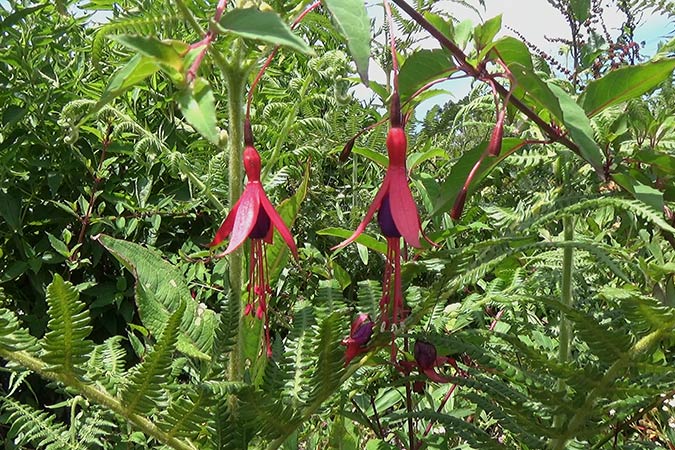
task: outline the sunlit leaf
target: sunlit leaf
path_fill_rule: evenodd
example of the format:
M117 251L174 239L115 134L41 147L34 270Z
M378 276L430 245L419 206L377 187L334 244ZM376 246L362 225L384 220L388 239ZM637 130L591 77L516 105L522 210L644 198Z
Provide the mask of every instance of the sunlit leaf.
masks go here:
M341 33L346 37L349 50L356 64L358 72L364 84L368 84L368 70L370 55L370 48L371 34L370 21L363 0L325 0L326 5L334 19Z
M590 82L580 98L579 102L588 116L592 117L608 107L637 97L649 91L667 79L675 69L675 59L666 59L641 65L629 66L611 71L601 78Z
M413 53L409 56L401 67L399 74L399 89L402 101L406 101L415 91L422 87L427 83L436 79L444 77L454 70L455 66L449 53L444 50L439 49L435 50L420 50Z
M286 23L282 21L278 14L267 11L263 11L253 8L248 8L244 9L238 8L232 10L225 14L217 25L224 32L228 32L249 39L264 41L275 45L279 45L288 47L306 54L312 54L313 50L298 36L294 33Z
M214 95L207 81L200 77L190 86L183 89L178 98L178 103L182 113L186 120L206 139L213 144L218 144L219 140L219 130L217 126Z

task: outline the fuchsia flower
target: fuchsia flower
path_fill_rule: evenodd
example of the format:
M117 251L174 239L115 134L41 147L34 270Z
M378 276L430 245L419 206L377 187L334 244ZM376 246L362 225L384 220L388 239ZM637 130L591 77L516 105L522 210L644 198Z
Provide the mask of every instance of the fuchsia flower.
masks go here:
M383 281L383 294L380 304L383 323L388 326L402 322L407 314L404 308L401 275L401 251L400 238L402 237L407 244L413 247L420 248L421 223L415 202L409 187L406 165L407 137L401 123L398 99L396 94L392 100L391 126L386 140L389 162L382 184L364 218L350 237L332 249L342 248L355 241L378 211L378 224L387 241L386 263Z
M360 313L352 323L350 335L342 340L341 344L347 347L345 351L345 365L348 365L353 358L367 351L367 345L373 333L374 324L368 314Z
M419 340L415 342L413 354L415 362L404 360L398 363L400 370L407 376L416 368L419 372L431 380L438 383L449 383L450 381L437 372L436 368L449 364L457 370L459 370L454 359L450 357L438 356L434 344ZM414 385L414 391L420 393L424 391L424 381L417 381Z
M213 248L230 236L228 247L220 256L227 255L241 246L248 237L251 241L251 248L249 270L248 296L244 314L253 316L255 307L255 316L259 319L265 319L265 343L267 355L271 357L271 349L269 323L267 312L267 297L271 292L268 276L266 272L266 255L264 243L272 244L274 228L276 228L288 246L297 261L298 252L291 233L269 200L260 181L261 165L261 159L255 148L251 145L247 145L243 154L244 167L247 177L247 183L243 193L219 228L214 238L208 245Z

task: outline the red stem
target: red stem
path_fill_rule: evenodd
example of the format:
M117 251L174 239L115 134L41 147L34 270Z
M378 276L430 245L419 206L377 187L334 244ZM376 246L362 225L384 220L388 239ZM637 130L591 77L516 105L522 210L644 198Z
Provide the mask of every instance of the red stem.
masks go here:
M78 235L77 248L74 250L69 259L72 263L76 260L80 252L81 244L83 244L86 232L91 220L91 216L93 213L96 200L96 196L102 180L99 176L99 174L105 161L108 148L111 142L110 140L113 130L113 126L109 125L102 143L102 149L101 154L97 168L94 174L94 182L91 189L87 210L81 221L82 226Z
M195 79L202 61L211 44L215 38L216 32L210 29L205 35L203 39L197 43L190 46L191 49L203 46L203 48L197 56L187 72L187 82L192 83ZM214 16L214 21L219 22L227 5L227 0L219 0Z

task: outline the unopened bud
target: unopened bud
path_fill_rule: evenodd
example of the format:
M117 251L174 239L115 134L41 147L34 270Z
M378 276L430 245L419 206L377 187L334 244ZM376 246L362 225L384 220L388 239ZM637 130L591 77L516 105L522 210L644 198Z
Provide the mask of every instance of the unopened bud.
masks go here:
M350 154L355 144L356 139L356 135L348 141L343 148L342 152L341 152L339 157L339 161L342 162L346 161Z
M499 113L497 121L493 129L490 140L488 146L488 154L491 156L498 156L500 153L502 145L503 134L504 128L504 118L505 120L504 109Z
M467 194L467 190L464 186L459 193L454 204L450 215L453 220L458 220L461 216L463 212L464 207Z
M417 341L414 346L414 357L419 367L423 370L431 369L435 365L437 357L437 352L435 347L433 344L423 341Z

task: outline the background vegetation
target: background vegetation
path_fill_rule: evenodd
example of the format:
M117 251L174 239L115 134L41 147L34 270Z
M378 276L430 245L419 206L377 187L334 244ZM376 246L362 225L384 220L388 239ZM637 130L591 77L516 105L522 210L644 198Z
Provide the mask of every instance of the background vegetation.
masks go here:
M217 6L211 2L93 0L89 2L2 2L0 13L0 437L4 449L257 448L311 449L675 448L675 308L675 135L672 42L663 43L657 55L645 55L633 34L643 14L674 15L674 4L662 1L552 1L571 28L573 39L559 42L569 58L544 54L524 38L498 38L499 17L478 25L453 20L453 3L481 8L481 2L455 1L441 11L428 0L409 2L466 56L465 67L450 50L419 50L418 41L430 34L403 9L394 9L401 66L401 93L408 111L437 92L438 85L413 98L416 90L434 79L499 72L498 58L513 72L504 83L541 124L509 105L500 156L486 156L498 106L487 83L478 82L466 98L433 108L421 121L412 113L408 124L410 180L425 230L440 247L414 250L403 268L405 295L413 313L396 333L401 359L415 366L414 342L423 341L457 362L434 368L447 382L435 383L418 370L406 372L389 359L389 335L376 329L367 350L345 366L342 342L358 312L378 316L385 243L374 224L352 247L330 250L360 222L383 178L385 125L359 136L346 162L337 157L360 130L386 117L389 88L371 80L372 100L355 99L350 88L361 82L364 58L353 37L370 29L372 57L390 74L388 29L373 29L365 13L350 19L330 0L306 17L290 37L251 36L226 21L240 10L275 13L289 25L310 1L231 2L193 84L188 73L196 53L187 46L203 39ZM283 45L252 99L252 122L266 191L292 230L300 251L300 262L291 262L279 237L267 252L274 296L270 308L274 356L260 354L261 323L241 316L241 267L205 249L242 186L232 154L241 154L244 95L262 61L276 44ZM619 8L627 17L619 34L603 25L603 8ZM466 181L468 196L462 211L456 201ZM344 0L360 13L363 2Z

